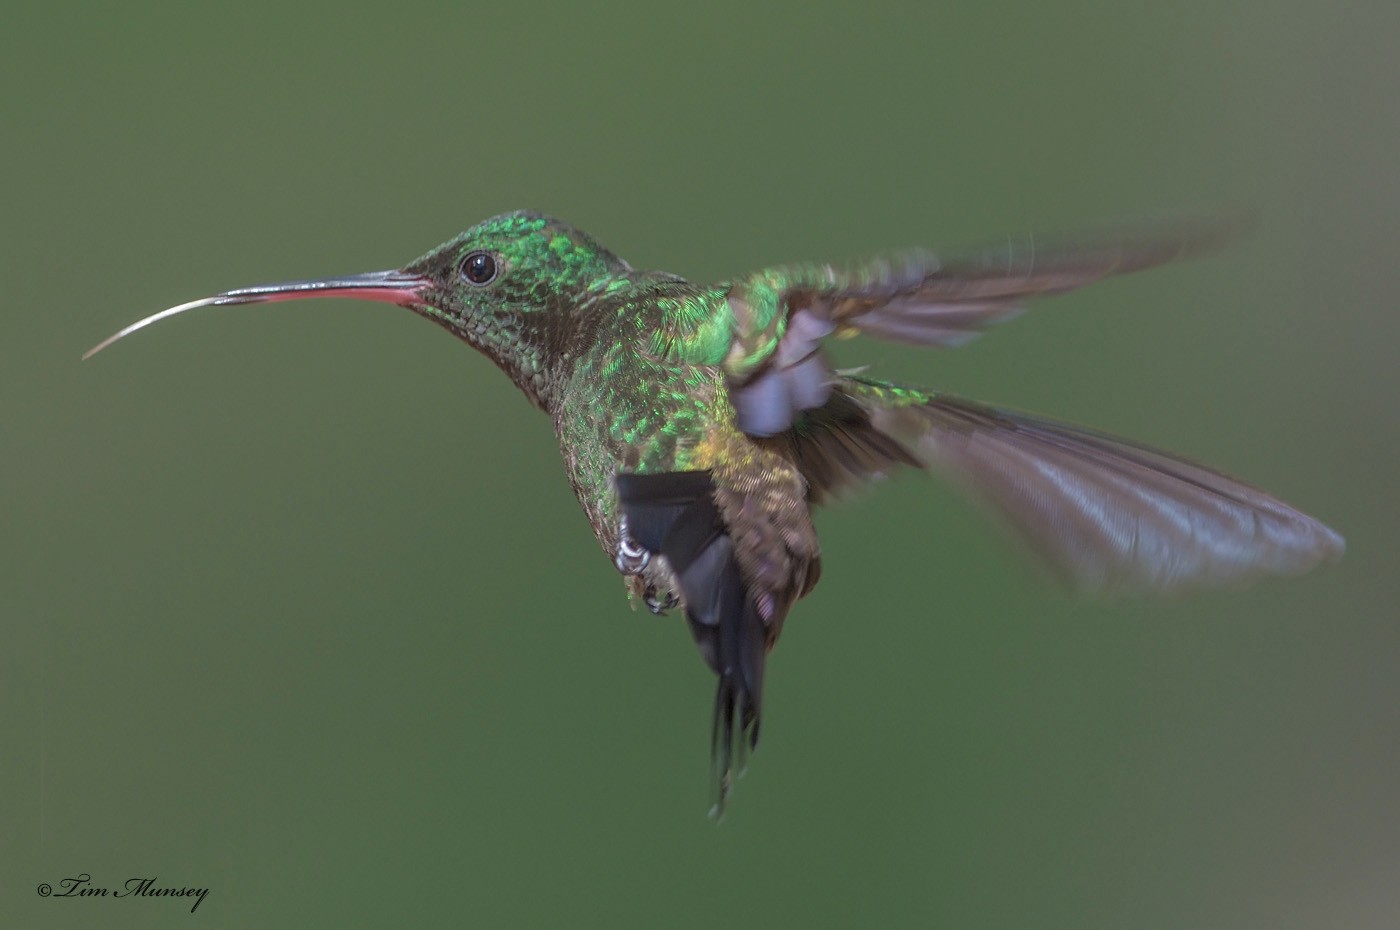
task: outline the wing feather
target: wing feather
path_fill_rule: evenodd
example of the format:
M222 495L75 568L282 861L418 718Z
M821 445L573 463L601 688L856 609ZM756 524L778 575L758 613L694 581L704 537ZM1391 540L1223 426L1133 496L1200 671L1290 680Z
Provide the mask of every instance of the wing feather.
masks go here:
M1341 557L1346 546L1342 537L1322 523L1270 495L1221 472L1162 451L1066 423L939 394L934 395L863 379L843 378L828 405L784 438L818 499L911 461L944 475L990 506L1007 526L1071 586L1093 592L1173 591L1246 582L1261 576L1297 574ZM865 449L865 458L833 451L855 441Z
M954 347L969 343L988 328L1019 316L1030 298L1062 293L1114 275L1146 269L1212 248L1239 232L1239 223L1187 220L1131 229L1123 228L1047 242L1030 237L1009 240L996 246L947 255L914 249L841 269L825 264L799 264L766 269L733 282L727 293L728 311L716 325L728 327L729 350L723 364L742 430L756 437L773 436L790 426L802 412L824 405L834 376L821 353L821 343L831 335L859 333L919 345Z

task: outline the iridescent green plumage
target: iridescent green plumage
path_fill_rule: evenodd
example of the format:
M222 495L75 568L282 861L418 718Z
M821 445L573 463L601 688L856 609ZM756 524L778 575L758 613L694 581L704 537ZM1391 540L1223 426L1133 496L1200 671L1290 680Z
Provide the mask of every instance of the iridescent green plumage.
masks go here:
M400 304L437 323L488 355L553 420L569 479L605 553L629 585L658 614L679 603L703 656L718 676L713 745L718 804L723 805L737 759L757 742L764 664L793 602L810 591L820 574L820 551L810 509L832 495L906 465L939 470L984 500L1067 581L1083 589L1167 591L1303 571L1342 554L1343 540L1320 522L1232 478L1161 452L1062 423L831 370L821 351L825 337L858 333L927 345L956 346L1020 312L1023 301L1167 261L1214 244L1228 230L1195 223L1107 233L1047 246L1031 238L953 256L915 250L842 268L812 263L770 268L714 285L695 285L671 274L636 271L585 233L547 216L520 211L487 220L397 271L234 290L162 312L124 329L95 350L156 320L197 307L321 296L351 296Z

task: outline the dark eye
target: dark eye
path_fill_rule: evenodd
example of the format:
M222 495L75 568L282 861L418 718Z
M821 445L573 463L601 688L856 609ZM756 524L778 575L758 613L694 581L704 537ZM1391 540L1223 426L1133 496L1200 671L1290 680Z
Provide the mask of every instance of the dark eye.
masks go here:
M461 275L465 280L474 285L481 286L490 283L497 276L497 263L491 254L484 252L473 252L464 259L461 265Z

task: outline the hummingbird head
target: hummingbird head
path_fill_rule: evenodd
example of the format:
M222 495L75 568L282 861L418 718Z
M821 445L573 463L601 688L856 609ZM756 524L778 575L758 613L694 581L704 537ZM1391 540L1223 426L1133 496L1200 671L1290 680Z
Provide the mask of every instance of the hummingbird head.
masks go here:
M160 311L125 328L83 354L86 359L120 339L159 320L200 307L260 303L319 297L343 297L395 303L438 323L487 355L515 381L536 404L543 406L548 386L592 335L591 322L583 312L596 288L613 276L628 273L631 267L587 234L559 220L531 211L516 211L485 220L400 269L322 279L276 283L235 289Z
M401 272L424 282L410 308L452 332L494 360L538 404L543 387L589 342L593 330L584 309L598 285L632 268L586 233L550 216L520 210L487 219L404 267Z

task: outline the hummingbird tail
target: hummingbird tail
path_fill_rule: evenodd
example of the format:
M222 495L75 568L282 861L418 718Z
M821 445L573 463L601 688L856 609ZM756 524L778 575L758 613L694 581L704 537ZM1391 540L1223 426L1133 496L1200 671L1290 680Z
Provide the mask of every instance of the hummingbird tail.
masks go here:
M617 475L617 486L629 532L637 543L656 556L665 557L680 586L689 627L703 658L719 678L714 705L711 746L714 815L722 815L735 775L741 773L749 751L756 747L759 731L763 674L770 633L738 567L732 543L719 512L709 471Z

